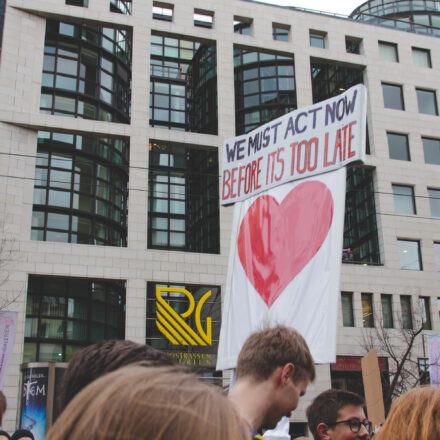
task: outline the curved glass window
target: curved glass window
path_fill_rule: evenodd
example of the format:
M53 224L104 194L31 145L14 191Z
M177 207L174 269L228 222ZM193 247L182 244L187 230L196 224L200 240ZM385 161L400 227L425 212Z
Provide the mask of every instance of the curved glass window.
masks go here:
M219 210L218 187L218 159L216 150L197 148L152 141L150 141L149 210L148 248L180 250L192 252L219 253Z
M128 165L129 144L127 139L96 138L70 134L52 132L40 132L38 139L31 238L35 240L116 246L123 247L127 245Z
M217 134L217 81L216 48L215 43L191 41L176 37L153 34L151 38L151 60L150 72L151 76L150 95L150 125L169 129L202 133Z
M47 19L43 66L40 111L44 113L89 119L126 123L130 123L131 77L131 31L79 24L71 24Z
M48 361L68 362L73 354L86 346L104 339L124 339L125 331L125 281L82 278L73 278L29 275L27 297L23 362Z
M440 36L440 9L437 0L371 0L364 3L354 10L349 16L353 19L370 23L418 33L431 34L436 36Z
M236 135L246 133L257 127L297 108L294 63L293 56L287 56L260 51L243 49L234 47L235 84L236 133Z

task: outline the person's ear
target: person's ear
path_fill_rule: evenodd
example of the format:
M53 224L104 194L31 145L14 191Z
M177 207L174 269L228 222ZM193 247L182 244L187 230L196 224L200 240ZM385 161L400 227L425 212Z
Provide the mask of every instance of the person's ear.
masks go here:
M293 363L286 363L282 368L280 377L282 385L286 385L288 380L293 378L295 370L295 367Z
M328 432L328 426L324 423L319 423L316 429L320 439L325 440L330 440L331 438Z

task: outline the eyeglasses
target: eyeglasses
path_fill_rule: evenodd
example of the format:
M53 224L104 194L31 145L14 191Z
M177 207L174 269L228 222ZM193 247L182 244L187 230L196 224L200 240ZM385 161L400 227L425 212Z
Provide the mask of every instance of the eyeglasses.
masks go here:
M372 424L369 420L365 419L366 420L361 421L358 419L349 419L351 420L346 420L335 422L326 425L330 426L344 423L348 425L351 431L356 434L359 433L360 429L361 429L361 425L363 425L369 433L371 432Z

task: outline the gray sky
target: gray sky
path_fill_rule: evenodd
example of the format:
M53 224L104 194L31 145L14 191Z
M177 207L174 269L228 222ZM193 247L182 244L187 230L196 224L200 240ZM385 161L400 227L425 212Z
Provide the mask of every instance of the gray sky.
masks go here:
M358 6L362 4L365 0L335 0L331 1L327 0L255 0L265 3L276 4L286 6L290 6L301 7L309 9L313 9L322 11L331 12L344 15L348 15Z

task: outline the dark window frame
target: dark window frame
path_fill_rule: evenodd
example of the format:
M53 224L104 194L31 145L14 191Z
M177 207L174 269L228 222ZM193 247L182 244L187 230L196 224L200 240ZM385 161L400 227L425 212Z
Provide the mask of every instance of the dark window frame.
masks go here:
M99 341L92 333L93 325L104 326L104 339L125 339L125 316L126 282L122 280L91 278L63 277L55 276L29 275L27 299L26 322L37 319L36 335L24 336L24 344L36 344L36 359L26 361L40 361L40 344L59 344L62 348L61 357L51 360L62 361L67 361L66 350L67 346L81 348ZM79 318L69 314L69 299L75 299L87 302L87 318ZM42 320L49 321L62 321L62 328L58 329L63 333L58 337L45 337L41 335L44 328ZM86 325L86 334L85 339L69 338L68 322ZM44 313L42 303L44 298L58 298L63 310L59 308L57 313ZM42 290L51 283L64 284L66 290L62 291L58 290L53 292ZM103 303L105 310L104 322L98 315L93 316L93 309ZM117 298L117 304L110 299L111 292L116 292ZM104 294L100 289L99 294L94 295L98 286L105 286ZM79 295L74 289L78 283L83 287ZM109 320L112 315L117 316L112 325ZM30 297L36 298L37 302L31 301ZM88 289L85 293L84 289L86 283ZM34 327L30 326L31 334ZM116 329L116 333L112 329Z
M363 328L374 328L374 310L373 293L361 293L362 314L363 320Z
M212 148L150 140L149 170L148 249L157 249L219 254L220 250L219 202L218 189L218 151ZM184 238L184 243L179 245L179 237ZM176 226L183 224L184 228ZM177 228L173 229L173 222Z
M394 321L393 300L393 296L390 294L381 294L382 315L382 319L383 327L386 328L394 328Z
M420 240L410 239L401 238L397 238L397 239L399 250L400 269L403 270L408 270L423 271L422 254L421 256ZM415 268L409 267L404 267L405 265L403 261L402 263L402 254L400 251L400 243L413 243L417 244L417 260L412 261L410 262L411 266L412 264L417 262L419 267Z
M422 325L424 330L432 330L432 321L431 312L430 297L428 296L419 296L419 304L421 320Z
M416 93L417 97L418 109L419 114L425 114L429 115L438 116L438 110L437 95L435 90L424 89L416 87ZM421 105L423 105L423 103L421 103L422 95L420 94L424 94L426 96L430 96L432 99L432 111L421 111Z
M401 310L402 328L405 329L413 329L413 315L412 296L410 295L400 295Z
M355 327L355 322L353 302L353 292L341 291L341 304L342 316L343 324L342 322L343 327ZM344 307L349 307L347 308Z
M431 217L440 217L440 189L436 188L429 187L427 188L428 192L428 196L430 205L430 213Z
M408 185L392 184L392 188L394 203L394 211L399 214L417 215L414 191L414 186ZM399 200L403 201L404 205L410 203L409 209L405 210L405 209L401 210L399 207L402 203L399 204ZM411 194L405 194L403 190L409 190Z
M409 139L407 134L401 133L391 132L387 132L387 141L389 153L389 158L395 160L411 161L411 158L409 144ZM402 145L398 145L391 141L401 139L405 145L403 145L404 151L399 151L402 149Z
M403 111L405 110L405 105L402 85L382 82L382 88L384 107L388 109L398 110ZM393 99L397 96L388 96L393 90L397 92L398 89L399 93L399 105L395 105L390 103L390 101L387 102L387 98Z
M399 63L398 45L395 43L382 41L378 41L379 52L379 56L382 61L386 61ZM386 47L395 49L393 50L395 57L395 59L391 60L386 58L382 58L381 46L382 47Z
M46 241L61 241L71 243L96 244L100 245L127 247L128 175L129 151L129 139L103 138L88 137L69 133L39 132L34 190L33 214L31 232L32 239ZM68 225L55 227L48 224L49 216L68 217ZM89 223L89 232L87 235L80 225ZM65 203L58 203L57 196L65 198ZM56 235L67 238L63 240L55 239ZM51 194L55 199L50 200Z

